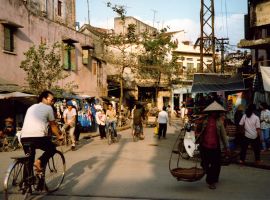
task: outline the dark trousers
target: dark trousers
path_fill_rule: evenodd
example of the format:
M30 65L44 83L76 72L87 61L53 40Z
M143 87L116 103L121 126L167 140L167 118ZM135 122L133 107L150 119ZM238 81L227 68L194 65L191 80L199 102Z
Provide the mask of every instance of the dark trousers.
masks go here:
M105 138L106 137L106 133L105 128L107 126L103 125L99 125L99 128L100 138Z
M40 149L45 152L39 157L40 162L41 160L41 165L43 168L49 159L51 157L55 154L56 150L56 148L54 144L52 143L51 138L52 137L29 137L27 138L21 138L21 143L22 143L25 154L29 154L30 156L30 166L33 166L35 158L36 150L36 149Z
M240 160L245 161L246 157L246 155L247 149L249 144L251 144L254 152L255 158L256 161L260 161L260 147L261 143L260 141L260 137L258 137L255 139L251 139L244 136L241 145Z
M159 139L162 135L165 139L166 136L167 128L167 123L159 123L158 134Z
M218 182L221 169L221 152L220 148L212 149L207 148L201 145L200 148L201 148L200 150L202 163L201 163L204 170L206 174L206 182L209 184L213 184Z

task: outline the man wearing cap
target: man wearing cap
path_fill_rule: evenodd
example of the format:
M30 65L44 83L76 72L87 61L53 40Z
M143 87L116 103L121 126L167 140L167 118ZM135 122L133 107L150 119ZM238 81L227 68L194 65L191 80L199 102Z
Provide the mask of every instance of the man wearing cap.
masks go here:
M206 175L206 182L209 186L209 189L216 189L216 182L218 184L221 167L221 151L222 143L226 153L228 149L228 144L227 135L223 124L219 117L219 113L226 111L223 107L215 101L206 108L205 108L204 112L208 112L208 117L203 121L202 128L200 136L200 147L202 163L202 166L205 171Z
M76 116L77 115L76 110L73 106L73 103L70 101L67 102L67 107L64 111L63 115L64 121L64 126L62 128L62 132L65 132L65 134L67 130L69 130L69 134L71 139L72 147L71 145L71 150L75 150L75 138L74 131L75 133Z

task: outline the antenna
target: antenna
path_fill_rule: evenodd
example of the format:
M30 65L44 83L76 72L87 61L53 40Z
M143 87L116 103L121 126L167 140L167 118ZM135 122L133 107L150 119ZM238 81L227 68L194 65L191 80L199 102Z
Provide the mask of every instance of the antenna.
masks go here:
M90 26L90 11L89 4L89 0L87 0L87 4L88 14L88 23Z
M153 27L155 27L155 16L157 12L157 10L153 9L152 8L153 14Z

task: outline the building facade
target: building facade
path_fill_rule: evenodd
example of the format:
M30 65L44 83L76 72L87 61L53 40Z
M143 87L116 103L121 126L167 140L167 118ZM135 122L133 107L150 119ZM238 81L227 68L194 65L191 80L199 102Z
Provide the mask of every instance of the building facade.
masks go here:
M11 0L1 2L0 7L0 49L1 47L0 56L1 65L0 75L10 82L27 87L26 76L25 72L19 67L22 60L25 60L24 53L33 45L37 46L42 43L48 44L52 44L57 42L62 43L65 48L62 49L62 62L66 71L69 75L69 77L58 82L59 86L63 88L68 82L73 82L79 87L74 92L81 95L98 96L103 96L107 94L106 87L106 74L105 63L99 60L92 59L93 52L95 51L93 40L89 35L81 33L75 30L76 23L75 22L75 0L54 0L50 1L38 0Z
M242 48L251 49L252 61L252 66L258 66L262 65L266 66L270 66L270 0L248 0L248 14L245 15L245 38L239 42L238 47Z
M183 38L183 32L176 32L175 36L174 34L174 39L178 41L178 45L176 49L174 50L173 50L172 54L177 57L177 62L179 66L180 64L180 70L176 76L175 74L174 80L174 84L172 88L172 95L171 100L172 108L177 109L178 109L182 106L182 102L186 102L189 97L192 97L191 89L193 81L193 77L194 73L200 73L199 68L200 70L200 49L197 45L196 48L191 42L184 39ZM211 66L212 60L212 54L204 55L205 63L209 63L209 67ZM208 68L204 68L204 72L207 72Z

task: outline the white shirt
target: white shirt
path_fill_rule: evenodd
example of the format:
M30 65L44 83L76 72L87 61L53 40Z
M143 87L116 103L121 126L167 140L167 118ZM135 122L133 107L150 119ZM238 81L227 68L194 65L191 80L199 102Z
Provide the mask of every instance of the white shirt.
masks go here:
M99 111L99 112L96 113L96 120L98 125L100 125L104 126L106 121L106 117L105 113L103 113Z
M250 117L249 119L246 115L247 114L244 114L239 123L239 125L244 125L245 131L245 136L248 138L252 139L256 139L258 135L256 129L259 128L260 128L260 120L258 116L257 116L253 113Z
M54 121L55 119L52 107L43 103L38 103L40 104L35 104L33 105L27 110L22 129L21 133L21 137L23 138L28 137L43 137L48 135L48 129L49 121Z
M168 113L165 111L161 111L160 113L159 111L158 117L158 121L157 119L158 123L164 124L167 124L168 120L169 122Z
M261 111L260 119L265 121L261 122L261 127L262 129L266 129L270 128L270 111L267 109Z
M75 121L73 121L73 117L76 116L76 109L74 108L72 108L69 112L68 108L64 110L63 117L66 118L68 124L69 123L75 123Z

